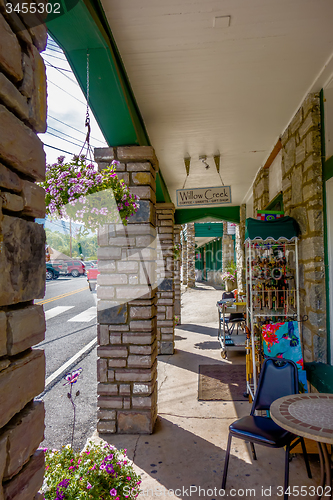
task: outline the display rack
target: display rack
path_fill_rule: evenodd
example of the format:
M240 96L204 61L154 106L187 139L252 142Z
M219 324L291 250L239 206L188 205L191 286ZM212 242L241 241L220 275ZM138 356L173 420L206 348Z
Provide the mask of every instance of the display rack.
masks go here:
M248 395L253 398L256 391L262 360L261 338L259 325L292 320L300 321L299 273L298 264L298 227L296 221L288 216L281 219L270 221L261 221L253 219L247 219L245 240L246 260L247 319L249 333L246 346L247 388Z

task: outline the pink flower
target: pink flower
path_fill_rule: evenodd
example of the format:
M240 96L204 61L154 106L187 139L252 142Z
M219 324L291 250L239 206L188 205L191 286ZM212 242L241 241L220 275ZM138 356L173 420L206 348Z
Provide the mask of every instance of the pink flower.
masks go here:
M131 477L128 476L127 479L129 482L131 479Z
M113 488L113 489L110 490L110 495L114 497L117 495L117 490Z
M87 489L91 489L92 487L92 486L88 481L87 483Z

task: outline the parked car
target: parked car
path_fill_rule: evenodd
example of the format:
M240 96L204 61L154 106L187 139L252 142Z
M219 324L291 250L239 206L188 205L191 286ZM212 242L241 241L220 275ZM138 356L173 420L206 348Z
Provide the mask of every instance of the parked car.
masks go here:
M59 276L59 270L54 265L49 262L47 262L46 265L46 280L48 281L53 279L57 279Z
M56 260L58 261L54 261L50 262L55 269L57 269L60 275L66 276L68 271L66 262L62 260Z
M66 262L67 266L67 273L68 275L72 275L74 277L78 277L85 274L85 266L83 262L79 260L71 260L73 261L68 261Z

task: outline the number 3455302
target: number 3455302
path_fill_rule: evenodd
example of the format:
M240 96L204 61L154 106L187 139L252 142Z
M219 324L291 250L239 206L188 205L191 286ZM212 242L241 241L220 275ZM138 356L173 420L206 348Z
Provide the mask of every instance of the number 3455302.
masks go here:
M61 7L60 3L36 3L18 2L17 4L7 3L6 6L6 12L9 14L13 12L17 13L28 14L45 14L43 13L52 14L61 14Z

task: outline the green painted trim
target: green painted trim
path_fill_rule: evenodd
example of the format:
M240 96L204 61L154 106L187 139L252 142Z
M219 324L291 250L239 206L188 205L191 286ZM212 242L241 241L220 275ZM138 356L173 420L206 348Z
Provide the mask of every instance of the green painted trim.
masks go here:
M324 109L324 101L323 88L320 93L320 108L321 130L321 155L323 175L323 181L322 185L323 193L323 207L324 229L324 257L325 279L326 303L326 319L327 341L327 357L328 363L330 363L331 357L331 342L330 327L331 323L330 312L329 265L328 252L327 218L327 210L326 187L326 182L333 174L329 177L325 176L331 168L333 173L333 161L331 162L331 158L326 162L325 134Z
M171 197L170 196L166 185L161 172L160 170L157 174L156 179L156 202L159 203L172 203Z
M175 223L178 224L186 224L186 223L198 221L204 218L220 219L220 220L238 223L240 222L240 206L234 206L230 207L218 207L206 208L184 209L175 209Z
M92 111L109 145L113 146L138 145L150 145L150 141L139 109L119 52L114 39L101 4L99 0L84 0L58 18L54 18L47 23L50 34L63 49L81 88L85 95L87 90L86 79L87 50L89 47L90 79L90 96L89 103ZM157 202L172 202L161 172L157 173Z
M323 178L324 182L325 182L331 178L333 177L333 156L330 157L330 158L325 161L325 159L324 158L323 165Z
M195 230L195 236L198 237L222 237L223 235L223 223L219 223L216 222L212 223L196 223L194 224Z
M281 192L275 196L271 202L267 205L263 211L270 210L272 210L276 205L279 201L281 204L281 211L283 211L283 193ZM278 211L277 213L279 213Z
M63 49L71 67L85 95L86 95L86 79L87 49L89 49L90 73L90 95L89 104L109 145L115 146L136 145L150 145L149 139L117 48L101 8L98 4L98 0L87 0L77 2L75 7L62 15L47 22L47 26L51 35Z
M333 393L333 366L322 363L313 362L309 363L305 363L304 366L306 370L307 376L308 381L321 393Z

